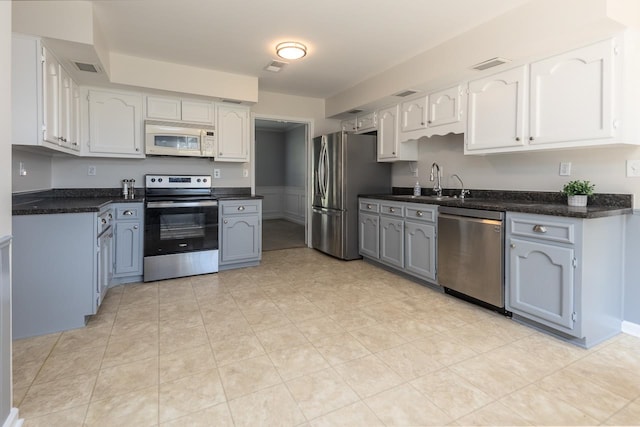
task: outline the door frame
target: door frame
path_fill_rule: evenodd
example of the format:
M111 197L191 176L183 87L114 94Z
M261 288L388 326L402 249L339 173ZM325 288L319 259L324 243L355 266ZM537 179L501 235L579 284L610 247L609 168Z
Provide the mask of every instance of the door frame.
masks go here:
M313 187L312 176L312 158L311 154L314 131L314 119L308 118L265 114L252 112L250 118L251 122L250 131L251 137L250 158L253 159L250 163L251 173L251 193L255 194L256 183L255 182L255 170L257 160L255 156L255 120L280 121L304 124L306 128L305 155L306 162L305 181L305 197L306 201L305 216L305 242L307 247L311 248L311 202L311 191Z

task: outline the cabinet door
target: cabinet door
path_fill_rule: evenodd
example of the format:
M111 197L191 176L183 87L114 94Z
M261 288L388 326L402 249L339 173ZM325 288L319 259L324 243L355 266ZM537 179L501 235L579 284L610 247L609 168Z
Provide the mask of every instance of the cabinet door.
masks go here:
M527 81L526 67L522 66L487 77L469 82L468 119L466 138L466 150L469 152L482 150L511 148L523 146L525 135L526 102L525 98Z
M81 101L80 90L77 84L72 79L71 84L71 96L70 119L70 126L68 144L71 149L78 151L80 151L80 140L81 130L80 126L81 108Z
M60 113L59 109L60 103L60 72L61 68L57 59L53 56L49 50L43 47L42 49L44 58L43 67L43 96L44 100L43 104L44 140L56 144L60 144L60 136L59 121Z
M398 143L398 132L399 128L398 117L398 112L399 108L396 104L396 106L378 111L378 118L377 146L378 150L377 155L378 160L393 159L397 157Z
M409 272L425 279L436 280L436 241L435 226L431 224L424 224L407 221L405 223L405 269Z
M249 110L245 107L217 105L217 118L218 136L217 140L218 146L216 161L245 162L249 161Z
M365 114L357 117L357 132L366 132L375 131L377 128L377 112L370 112L372 113Z
M457 86L429 94L429 111L427 123L429 127L435 127L458 122L462 119L461 107L462 97L462 90L460 86Z
M214 123L215 116L214 115L214 105L212 102L196 101L192 101L182 100L182 120L187 121L201 123L211 125Z
M390 218L385 216L380 216L380 260L388 264L402 268L404 267L404 221L401 219Z
M165 120L181 120L181 103L179 99L147 96L146 99L146 115L148 118Z
M556 328L571 334L574 327L574 250L570 248L511 238L507 249L509 266L509 297L507 303L507 309L513 312Z
M376 259L379 259L379 216L365 213L360 213L359 218L359 251L361 255Z
M530 102L531 144L542 144L614 137L613 110L613 40L608 40L590 46L546 59L531 64L531 98Z
M142 275L141 261L142 259L142 227L140 221L118 221L115 226L115 255L114 276L125 276Z
M67 147L70 147L73 139L72 134L73 96L72 79L68 73L60 66L59 74L60 76L60 92L59 121L60 145Z
M220 264L238 262L251 261L260 259L261 251L261 241L260 220L258 215L240 215L236 216L222 216L222 231L220 255Z
M145 157L140 143L141 137L141 96L136 94L130 94L91 90L89 94L89 151L93 154L110 154L125 155L129 157Z
M342 131L351 132L355 132L357 128L357 119L352 119L350 120L345 120L341 122L341 127Z
M401 104L401 131L405 132L418 130L427 128L427 114L428 96L423 96L413 100L407 101Z

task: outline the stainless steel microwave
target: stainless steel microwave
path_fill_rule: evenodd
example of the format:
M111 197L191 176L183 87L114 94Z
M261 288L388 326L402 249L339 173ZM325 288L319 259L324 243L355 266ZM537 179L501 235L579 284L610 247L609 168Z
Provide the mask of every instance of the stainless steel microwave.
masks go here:
M214 157L216 140L214 127L194 124L150 120L145 121L145 151L147 155L185 156L198 157Z

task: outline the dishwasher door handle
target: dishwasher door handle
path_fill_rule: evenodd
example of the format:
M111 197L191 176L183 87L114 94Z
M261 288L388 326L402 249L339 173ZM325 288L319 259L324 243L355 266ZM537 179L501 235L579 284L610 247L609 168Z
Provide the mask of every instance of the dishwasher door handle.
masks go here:
M438 216L440 218L450 219L458 221L472 222L490 225L502 226L503 222L502 220L482 219L483 218L466 217L462 216L439 213Z

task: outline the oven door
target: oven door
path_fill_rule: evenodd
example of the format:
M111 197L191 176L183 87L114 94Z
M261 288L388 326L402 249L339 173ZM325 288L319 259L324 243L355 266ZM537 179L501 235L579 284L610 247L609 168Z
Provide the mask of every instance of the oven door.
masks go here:
M218 249L218 202L211 200L203 201L150 201L146 202L145 217L144 248L145 257L152 256L174 254Z

